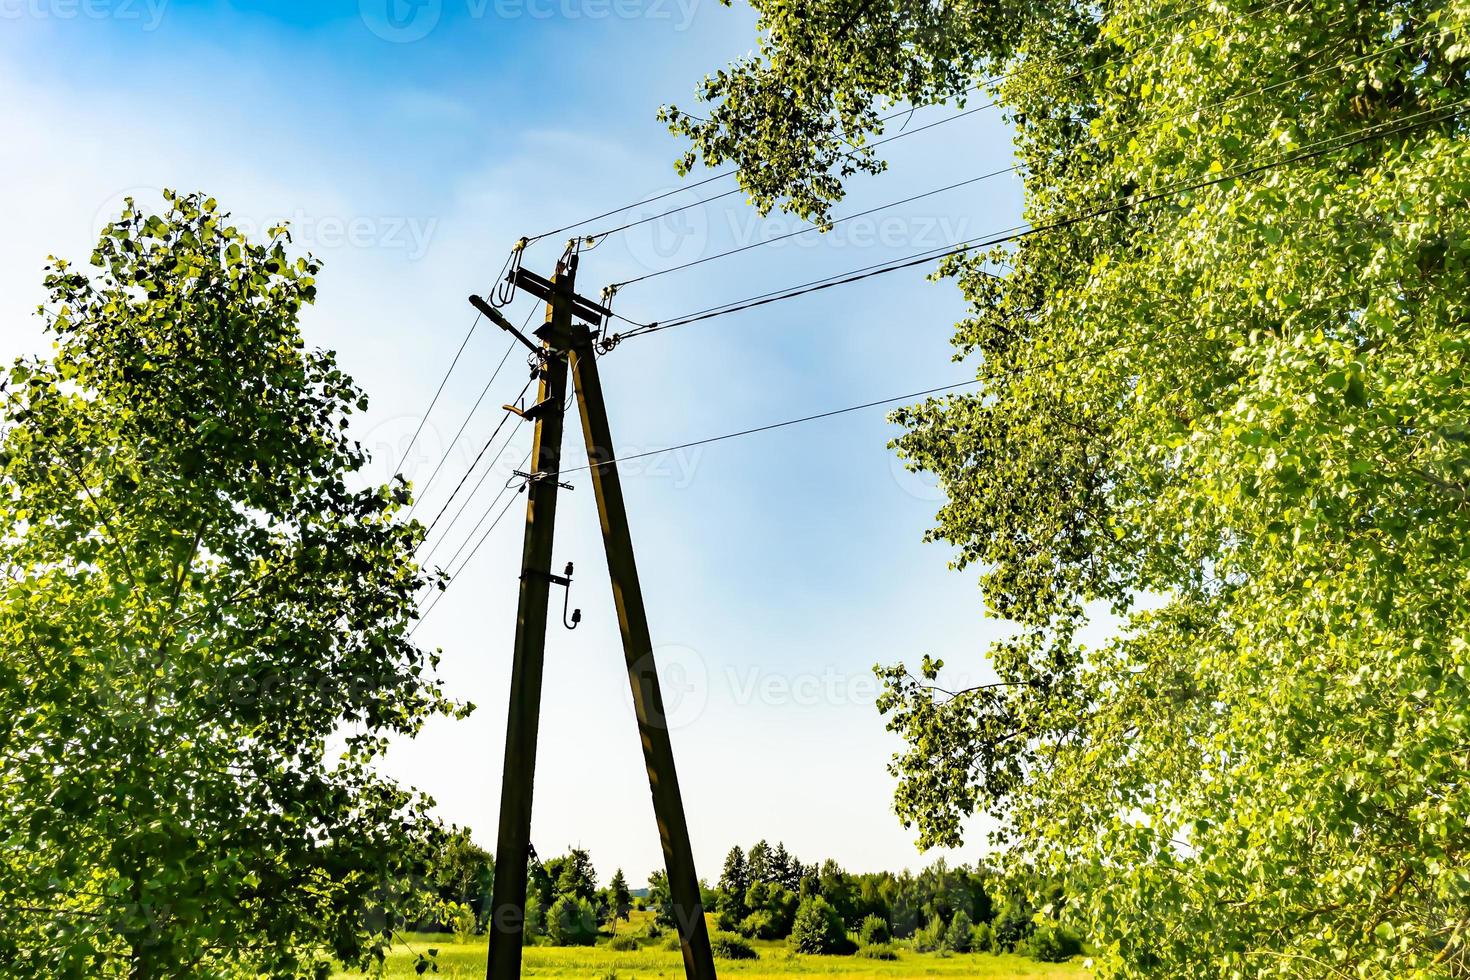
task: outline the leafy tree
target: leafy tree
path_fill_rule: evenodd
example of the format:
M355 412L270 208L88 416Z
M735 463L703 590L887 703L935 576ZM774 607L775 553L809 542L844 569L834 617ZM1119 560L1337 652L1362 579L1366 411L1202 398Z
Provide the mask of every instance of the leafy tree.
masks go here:
M869 915L863 921L859 930L859 941L863 946L880 945L887 943L892 937L888 922L882 917L875 915Z
M844 924L836 910L821 897L812 897L802 902L796 912L789 940L791 948L797 952L811 954L833 954L851 951Z
M752 911L741 926L741 933L764 939L784 938L790 933L799 901L797 894L776 885L758 881L748 891L745 904Z
M675 907L665 871L655 871L649 875L649 893L647 899L647 907L653 910L655 923L664 928L677 929L678 925Z
M591 945L595 942L597 933L597 918L592 903L586 899L570 894L564 894L552 905L547 915L546 932L554 946L580 946Z
M913 949L917 952L935 952L944 948L945 938L945 924L940 916L934 915L927 925L916 930L913 935L912 942Z
M1018 898L1004 905L992 924L996 951L1007 951L1014 950L1030 936L1034 929L1035 910Z
M383 950L394 924L420 916L446 835L428 816L429 801L375 774L372 764L392 735L413 735L430 716L460 713L431 678L437 660L410 640L416 593L432 582L413 561L423 528L400 519L409 495L403 484L353 490L367 457L345 428L368 401L327 352L305 348L297 318L316 297L317 261L289 256L284 226L265 245L247 241L210 199L169 193L163 214L145 215L130 202L91 255L92 275L54 258L46 276L52 354L18 360L0 376L5 416L0 440L0 745L0 905L28 910L0 931L0 956L10 977L297 975L325 969L332 959L365 966ZM327 742L345 731L340 753Z
M485 921L493 892L494 857L473 842L467 830L454 830L440 852L434 869L437 897L445 902L469 908L477 924Z
M572 848L565 857L548 863L548 873L555 876L555 891L558 896L569 896L590 902L594 900L597 892L596 874L587 849Z
M618 868L611 880L608 888L607 903L614 921L618 919L630 922L630 915L633 905L632 896L622 869Z
M971 951L973 922L967 912L962 909L955 913L945 931L944 942L945 948L958 953L966 953Z
M546 935L548 923L547 918L547 907L541 895L537 891L528 890L525 908L525 915L523 927L523 945L531 945L535 942L537 937Z
M723 923L728 919L730 923L738 923L749 913L744 901L744 897L752 882L749 868L743 851L739 846L735 846L727 853L719 883L721 894L715 905ZM732 931L731 925L721 925L725 931Z
M763 882L770 883L774 881L771 871L771 860L772 852L768 843L763 839L749 849L747 863L750 883Z
M981 809L1005 816L1000 842L1016 861L1067 879L1065 915L1097 941L1105 976L1257 975L1302 971L1382 977L1464 974L1470 967L1470 784L1463 777L1470 734L1470 473L1465 296L1470 295L1470 210L1458 206L1470 184L1462 103L1470 96L1464 2L1265 4L973 2L759 0L760 51L704 83L697 112L664 111L692 145L683 165L734 163L754 203L825 218L851 172L882 170L874 139L891 104L962 100L982 76L1014 125L1026 196L1024 235L943 263L972 305L954 340L983 387L901 411L899 451L912 466L936 473L948 496L930 536L955 546L960 567L977 566L987 608L1018 628L990 649L993 683L947 691L941 661L886 668L882 710L909 747L895 759L898 810L926 846L959 843L963 819ZM1116 640L1085 646L1083 628L1104 612L1122 620Z

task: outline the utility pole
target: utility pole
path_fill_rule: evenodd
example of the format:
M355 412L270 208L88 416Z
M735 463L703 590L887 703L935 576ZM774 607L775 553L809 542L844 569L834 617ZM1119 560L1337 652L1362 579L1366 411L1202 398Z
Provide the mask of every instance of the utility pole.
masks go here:
M625 658L675 913L687 979L715 980L716 975L677 775L668 726L637 569L616 459L590 331L580 331L574 342L570 361L605 548Z
M551 281L517 267L511 282L548 302L547 322L535 332L542 345L535 345L479 296L470 298L478 310L538 354L541 381L537 405L521 414L535 422L534 467L527 480L528 504L512 673L486 980L518 980L521 966L534 775L550 585L570 585L570 567L566 578L551 574L555 511L560 480L563 415L569 369L573 373L627 668L688 980L717 980L650 637L596 361L595 332L574 323L574 319L601 325L611 313L607 309L574 293L577 258L574 248L564 257Z
M512 669L491 916L487 980L518 980L521 968L531 819L554 537L554 526L559 484L557 478L535 479L527 480L527 510ZM568 364L566 351L570 348L576 263L574 255L564 260L551 284L546 323L535 332L542 342L539 350L522 336L520 340L540 352L538 401L534 409L533 474L556 474L560 468ZM490 318L520 336L498 313Z

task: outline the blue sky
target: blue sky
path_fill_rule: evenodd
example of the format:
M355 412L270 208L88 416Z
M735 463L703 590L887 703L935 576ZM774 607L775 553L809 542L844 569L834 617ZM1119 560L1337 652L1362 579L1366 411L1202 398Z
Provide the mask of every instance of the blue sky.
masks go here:
M380 457L371 476L386 479L472 318L465 296L489 289L512 241L679 185L671 164L682 148L653 117L660 103L689 104L698 79L753 47L753 13L706 0L361 0L301 3L114 0L0 0L0 171L6 236L0 242L0 356L40 350L45 342L33 310L47 253L84 258L99 227L130 193L149 204L163 187L208 190L248 228L292 219L301 241L326 261L320 300L304 321L309 342L334 349L373 400L356 432ZM669 672L680 773L701 871L713 878L729 845L778 838L807 860L833 857L854 871L925 864L892 813L886 763L895 746L874 709L873 663L942 655L960 680L984 677L983 646L1006 627L985 619L973 574L947 571L948 549L920 541L939 502L933 487L898 468L884 444L896 433L875 410L630 463L624 478L655 642ZM951 362L948 335L963 306L952 283L929 283L918 269L625 343L601 362L615 436L623 455L970 378L971 369ZM618 865L640 881L661 862L588 484L577 479L561 510L556 561L578 563L573 599L585 612L581 629L550 632L533 840L543 855L580 842L606 877ZM417 742L396 747L385 768L437 797L442 813L493 845L520 540L518 503L419 633L445 652L442 673L452 694L480 706L469 721L435 723ZM659 319L1017 224L1020 188L1007 177L928 199L836 229L629 287L617 307L635 319ZM736 196L612 239L583 258L582 291L801 227L784 215L761 219ZM1010 138L998 114L984 112L892 144L888 174L855 182L839 216L1010 165ZM449 458L420 511L436 513L525 377L516 354L457 445L447 446L506 347L489 328L476 333L408 465L421 483L444 452ZM520 430L484 489L501 487L530 437ZM527 267L548 274L561 242L550 238L527 253ZM494 494L481 492L437 559L450 553ZM967 848L952 859L984 853L979 822ZM581 451L574 420L567 446ZM929 108L914 123L946 115Z

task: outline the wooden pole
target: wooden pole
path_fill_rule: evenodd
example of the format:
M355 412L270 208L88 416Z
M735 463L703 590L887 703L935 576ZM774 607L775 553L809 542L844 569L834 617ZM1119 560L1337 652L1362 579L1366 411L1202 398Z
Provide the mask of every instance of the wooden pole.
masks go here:
M608 419L590 332L579 331L570 354L571 369L584 433L626 663L671 893L673 898L686 975L691 980L715 980L716 975L660 687L620 481Z
M521 967L533 792L545 650L558 479L531 479L526 489L528 497L502 781L487 972L487 980L518 980ZM543 364L537 404L550 402L549 409L537 414L532 454L535 474L555 474L560 468L568 365L566 353L571 335L576 259L573 255L559 267L545 325L537 332L542 340Z

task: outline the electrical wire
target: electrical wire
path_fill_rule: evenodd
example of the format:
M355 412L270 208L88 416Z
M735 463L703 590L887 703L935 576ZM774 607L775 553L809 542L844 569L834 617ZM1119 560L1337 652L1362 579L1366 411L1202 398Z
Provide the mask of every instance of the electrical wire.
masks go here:
M1356 132L1355 138L1342 142L1336 137L1306 144L1303 150L1268 163L1251 166L1164 188L1141 197L1136 194L1114 199L1101 207L1038 225L1018 225L986 237L926 251L900 259L826 277L793 287L719 305L669 321L641 324L619 315L624 321L635 325L635 329L613 335L613 342L717 317L839 286L948 257L1015 241L1045 232L1060 230L1083 222L1145 205L1170 196L1256 175L1279 167L1316 158L1376 139L1411 131L1456 118L1463 113L1445 111L1470 101L1464 99L1396 120L1370 126ZM1423 116L1435 117L1410 125L1406 122ZM1385 126L1392 127L1382 132L1372 132ZM1308 152L1306 147L1322 147Z
M596 469L626 461L636 460L749 436L883 406L949 392L998 380L1018 378L1034 372L1118 352L1143 345L1145 340L1134 340L1084 348L1067 355L998 372L990 376L872 401L706 438L656 450L652 450L536 475L543 479L558 479L563 475ZM1195 317L1191 314L1158 323L1157 328L1162 330L1194 321ZM467 566L488 536L488 529L460 566L460 571ZM1320 303L1345 299L1355 294L1353 290L1321 298ZM427 617L444 593L442 592L420 618L420 623ZM496 518L496 525L508 509L508 504ZM498 495L486 513L486 517L500 499ZM529 450L522 464L530 458ZM475 536L473 530L466 543Z
M1026 169L1023 164L1013 166L833 220L824 226L816 225L786 233L760 242L751 243L613 284L609 288L614 290L662 275L679 271L815 231L825 231L841 223L1006 174L1019 173ZM1142 122L1123 131L1119 136L1135 135L1148 128L1160 126L1186 116L1204 113L1296 83L1303 82L1322 74L1384 56L1409 45L1422 43L1450 32L1448 28L1427 37L1415 37L1366 54L1341 60L1313 71L1219 100L1201 107L1192 107L1162 118Z
M445 452L422 487L418 489L405 518L411 519L418 504L427 494L471 420L473 419L516 345L516 341L512 340L455 435L445 448Z
M448 381L482 318L482 314L478 313L441 381L428 407L420 417L418 425L408 444L405 448L395 468L396 471L401 473L404 464L422 432L427 420L441 396Z
M478 551L515 502L514 494L481 536L459 567L450 573L450 584L468 565ZM473 529L445 565L451 566L468 545L500 500L511 489L509 481L497 494ZM445 589L438 594L420 616L418 621L410 632L410 638L415 633L442 599ZM575 388L564 400L562 411L564 417L575 400ZM529 449L518 468L524 468L530 459L533 450Z
M472 462L470 466L425 532L425 539L431 534L468 480L472 476L482 460L512 415L507 410ZM515 400L519 401L529 391L532 381L529 379Z
M654 271L632 279L616 283L608 288L617 289L660 276L680 271L795 237L829 229L845 222L877 213L984 181L1017 170L1016 166L1003 169L973 177L882 205L834 219L825 226L815 225L785 233L762 241L751 243L674 266Z
M696 188L739 172L738 166L724 170L695 182L526 239L532 242ZM590 240L596 240L648 222L654 221L740 193L741 188L728 191L652 215L646 216L584 237ZM870 150L901 138L917 134L996 106L1000 100L993 100L982 105L968 108L941 119L879 139L866 146ZM1063 57L1059 55L982 80L948 98L957 98L993 86L1028 70L1061 61ZM1062 78L1066 81L1096 72L1136 56L1169 39L1162 37L1138 51L1131 51L1095 66L1076 71ZM878 122L884 123L921 109L943 104L948 99L941 99L889 113L879 118ZM1148 28L1155 31L1172 20L1178 20L1209 6L1209 2L1199 4ZM1291 0L1274 0L1250 13L1256 16ZM1080 55L1101 45L1099 41L1069 53ZM1141 27L1139 31L1122 33L1115 41L1143 32ZM856 159L855 153L843 153L841 158ZM1200 27L1188 36L1206 31L1209 27Z

